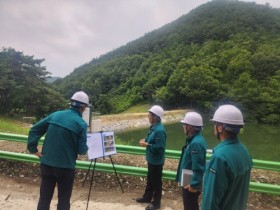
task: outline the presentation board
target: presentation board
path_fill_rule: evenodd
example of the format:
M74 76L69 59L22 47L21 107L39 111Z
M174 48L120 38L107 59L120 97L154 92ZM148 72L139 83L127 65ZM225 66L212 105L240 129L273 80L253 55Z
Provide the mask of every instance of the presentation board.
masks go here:
M110 131L111 132L99 132L87 134L88 155L88 159L90 159L90 160L98 158L107 156L112 155L117 153L115 143L114 137L114 133Z

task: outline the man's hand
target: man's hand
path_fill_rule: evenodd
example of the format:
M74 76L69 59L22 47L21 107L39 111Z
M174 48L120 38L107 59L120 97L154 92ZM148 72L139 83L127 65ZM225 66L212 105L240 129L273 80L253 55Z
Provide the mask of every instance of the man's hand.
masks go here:
M43 155L39 152L35 152L37 153L32 153L35 155L39 158L41 158Z
M146 143L145 140L146 139L142 139L139 141L139 145L143 147L147 147L148 145L147 141Z
M189 191L193 193L194 193L198 191L199 190L197 190L193 188L189 185L183 188L190 190Z

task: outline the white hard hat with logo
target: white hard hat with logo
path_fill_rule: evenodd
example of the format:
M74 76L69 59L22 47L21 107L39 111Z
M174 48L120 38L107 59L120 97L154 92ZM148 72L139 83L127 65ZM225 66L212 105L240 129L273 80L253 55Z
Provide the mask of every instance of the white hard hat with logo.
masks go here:
M219 107L214 114L213 119L210 120L213 121L222 123L232 125L240 125L240 126L244 125L243 116L240 110L236 107L232 105L223 105Z
M151 112L157 116L161 118L163 117L164 112L163 108L157 105L153 105L155 106L152 106L150 110L148 111Z
M89 104L89 98L87 94L82 91L78 91L80 92L76 92L71 98L72 101L80 102L88 106Z
M203 126L203 122L202 118L200 114L196 112L187 112L183 120L181 120L182 123L194 126Z

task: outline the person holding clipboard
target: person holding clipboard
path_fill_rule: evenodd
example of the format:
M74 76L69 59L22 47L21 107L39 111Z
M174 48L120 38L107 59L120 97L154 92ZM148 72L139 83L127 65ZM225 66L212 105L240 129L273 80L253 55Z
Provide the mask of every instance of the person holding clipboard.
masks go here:
M182 188L182 192L183 200L184 210L199 210L198 198L201 193L202 189L203 178L206 162L206 155L207 145L205 140L201 133L203 122L202 118L200 114L196 112L187 112L184 118L181 122L183 125L183 130L187 137L186 142L182 149L181 157L179 163L177 171L176 180Z

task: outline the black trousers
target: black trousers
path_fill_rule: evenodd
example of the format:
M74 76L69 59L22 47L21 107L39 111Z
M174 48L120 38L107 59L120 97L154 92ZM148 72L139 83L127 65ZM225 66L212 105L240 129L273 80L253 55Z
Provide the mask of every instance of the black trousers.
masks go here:
M70 200L74 181L75 173L75 169L71 169L59 168L50 166L43 164L40 165L41 175L41 179L40 196L37 208L37 210L49 210L50 208L50 204L52 199L56 184L57 184L58 190L58 201L57 210L69 210L70 208Z
M198 201L199 195L202 193L198 191L194 193L189 191L188 189L182 188L183 200L184 210L199 210L199 206Z
M161 204L162 190L162 176L163 164L159 165L155 165L148 163L147 186L146 184L146 187L145 192L143 196L146 200L151 200L154 205L159 205ZM153 198L153 202L152 200Z

